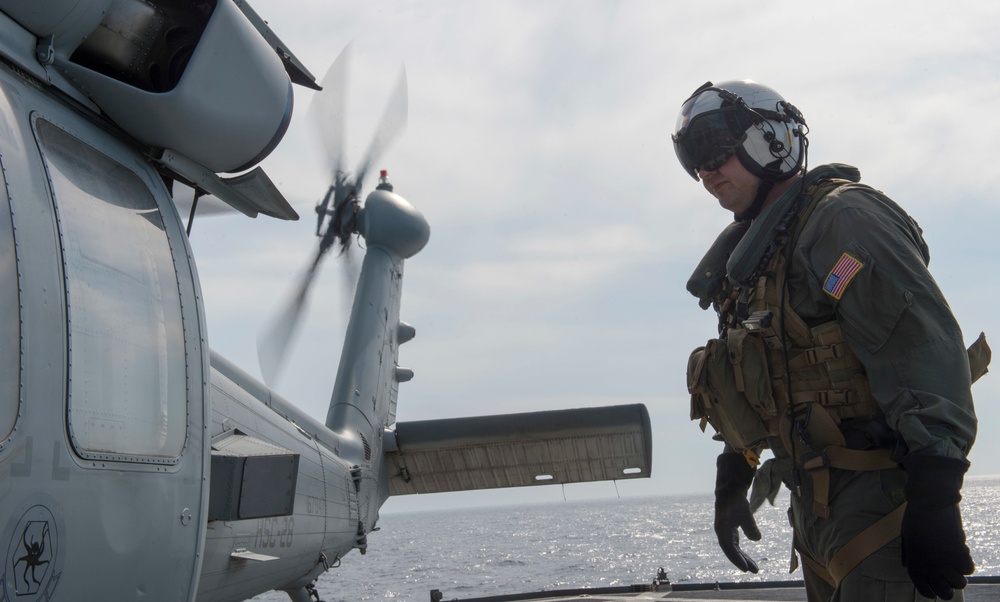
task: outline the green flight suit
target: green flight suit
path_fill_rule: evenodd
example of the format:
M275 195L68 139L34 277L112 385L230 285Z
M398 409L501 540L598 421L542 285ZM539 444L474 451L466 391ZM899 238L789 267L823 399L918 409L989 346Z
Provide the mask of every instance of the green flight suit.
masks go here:
M873 396L884 417L875 426L868 420L845 421L845 434L852 449L893 449L896 461L906 454L926 454L965 459L976 437L977 423L972 399L969 361L959 326L928 268L929 252L918 225L895 203L866 187L849 184L833 190L817 201L786 253L790 254L786 293L791 307L811 328L836 319L851 350L864 366ZM778 437L767 439L776 459L769 467L770 477L779 477L794 491L790 512L797 548L825 566L843 545L904 502L905 473L899 468L864 472L830 469L830 519L818 518L812 511L812 484L807 475L794 481L787 451ZM899 538L861 562L835 589L804 566L809 600L920 600L901 561L900 542ZM819 174L858 182L861 176L856 169L838 165L812 169L806 177L813 182ZM803 187L795 182L784 194L799 195Z
M977 430L968 360L961 330L928 268L929 252L916 223L897 204L857 186L847 186L830 193L818 201L794 244L788 282L789 303L810 326L837 318L849 346L865 367L872 392L889 428L897 434L907 454L928 454L965 459L974 442ZM826 561L857 533L904 502L905 473L899 468L874 472L831 471L831 519L815 518L802 498L793 497L791 514L799 544L817 560ZM919 599L901 562L898 539L857 567L838 587L834 600ZM836 299L831 293L830 273L846 252L863 264Z

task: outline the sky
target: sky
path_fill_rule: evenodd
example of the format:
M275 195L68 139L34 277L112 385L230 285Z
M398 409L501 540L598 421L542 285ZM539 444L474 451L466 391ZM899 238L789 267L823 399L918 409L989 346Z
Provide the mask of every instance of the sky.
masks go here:
M400 385L398 421L644 402L650 412L654 441L651 479L391 498L383 512L593 498L633 497L711 491L719 445L690 421L684 370L689 352L715 334L715 317L685 291L686 278L731 216L681 169L669 139L681 102L703 82L750 78L773 87L803 112L810 128L809 165L843 162L860 167L863 181L889 194L919 221L931 250L931 269L971 344L982 330L1000 342L997 178L994 135L1000 135L1000 40L992 29L1000 19L1000 4L983 2L746 2L684 3L661 1L403 1L255 0L253 7L319 80L346 45L352 48L346 149L348 165L359 162L401 69L405 66L409 96L409 126L376 167L387 169L397 192L421 210L432 227L425 250L406 262L401 318L416 327L417 337L400 348L400 365L414 369L414 380ZM262 166L303 218L298 223L230 215L195 220L191 241L203 285L210 346L258 377L256 338L278 311L315 249L313 207L327 188L329 172L307 112L315 93L298 86L290 131ZM325 419L346 323L343 266L326 261L283 373L274 384L277 391L320 420ZM973 387L980 424L969 477L1000 473L1000 376L989 374Z

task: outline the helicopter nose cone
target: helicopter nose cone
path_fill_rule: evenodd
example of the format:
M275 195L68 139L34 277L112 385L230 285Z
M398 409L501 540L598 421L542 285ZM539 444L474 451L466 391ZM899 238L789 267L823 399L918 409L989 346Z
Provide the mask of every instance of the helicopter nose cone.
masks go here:
M425 246L429 239L430 229L427 221L422 214L401 196L386 190L375 190L366 197L359 230L369 246L379 245L385 247L405 259L413 256Z

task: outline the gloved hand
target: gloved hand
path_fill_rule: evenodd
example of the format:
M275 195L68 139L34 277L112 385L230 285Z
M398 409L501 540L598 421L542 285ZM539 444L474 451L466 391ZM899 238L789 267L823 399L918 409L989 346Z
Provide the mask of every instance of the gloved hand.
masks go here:
M715 493L715 513L714 528L721 548L732 563L744 572L758 573L759 569L755 561L740 550L738 528L741 528L748 539L755 541L761 540L761 534L751 511L747 497L756 469L751 466L743 455L735 452L724 452L717 458L717 475Z
M975 569L966 540L959 509L960 491L968 464L965 460L940 456L910 455L901 462L908 476L905 490L907 501L901 529L902 545L902 561L919 593L928 598L952 599L955 589L964 589L967 584L966 575L971 575Z

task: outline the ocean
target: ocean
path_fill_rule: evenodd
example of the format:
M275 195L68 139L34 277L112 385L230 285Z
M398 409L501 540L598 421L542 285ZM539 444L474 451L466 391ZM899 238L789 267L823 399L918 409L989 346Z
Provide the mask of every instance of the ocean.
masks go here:
M385 513L379 521L380 530L368 535L369 551L363 556L354 551L319 579L317 588L323 602L349 602L387 600L426 602L432 589L442 590L445 599L519 593L528 591L626 585L651 582L660 566L664 568L672 582L767 581L801 579L801 571L788 575L791 535L786 513L789 492L783 491L772 508L766 504L755 515L764 538L743 547L760 565L759 575L742 574L730 564L718 548L712 527L713 499L711 493L654 497L561 502L452 510ZM977 575L1000 575L1000 477L976 477L966 479L961 507L969 546L977 567ZM261 602L283 602L289 600L284 593L268 592L252 599Z

